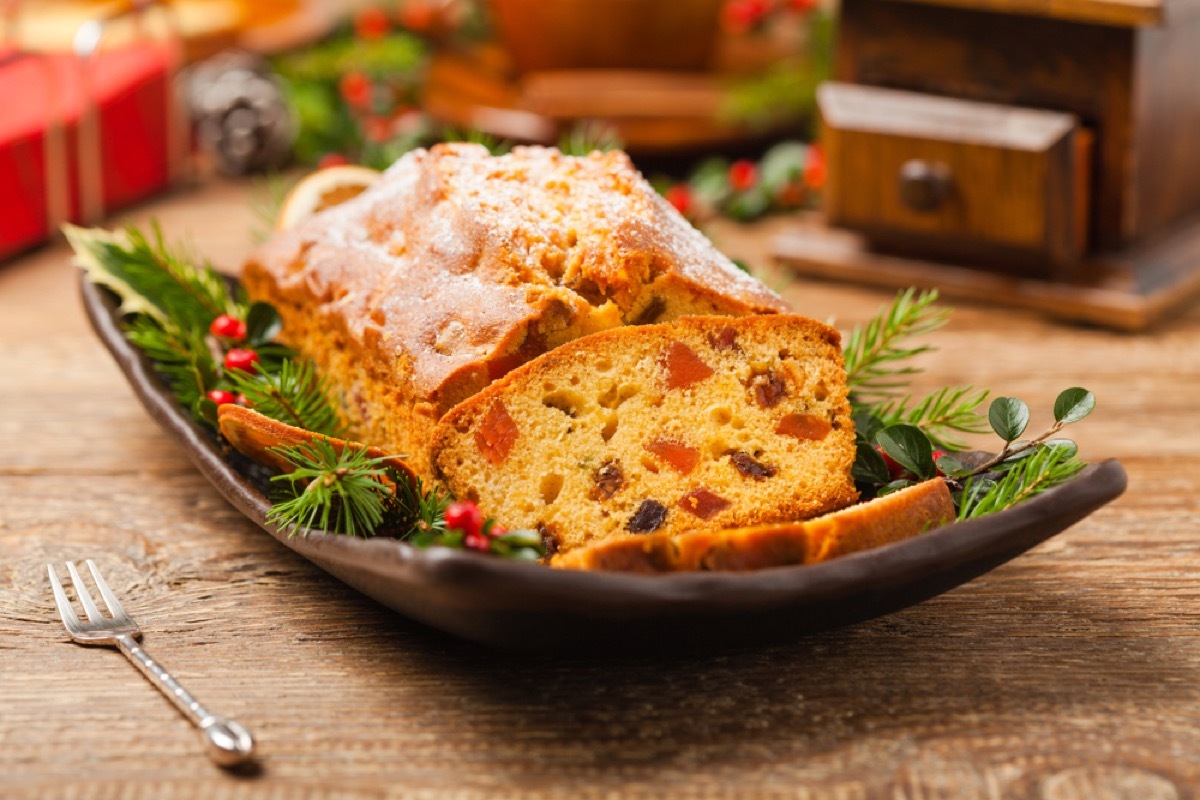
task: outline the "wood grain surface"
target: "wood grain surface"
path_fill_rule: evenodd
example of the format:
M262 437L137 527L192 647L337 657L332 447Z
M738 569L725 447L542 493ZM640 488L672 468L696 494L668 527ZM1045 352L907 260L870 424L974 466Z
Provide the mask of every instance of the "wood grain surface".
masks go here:
M1079 383L1097 392L1099 409L1076 430L1086 459L1121 458L1131 477L1128 494L1058 537L979 580L891 617L769 648L598 660L497 652L451 639L386 611L288 552L228 507L148 418L86 325L65 245L56 244L0 266L0 796L7 798L184 798L763 797L916 800L1028 797L1052 800L1170 800L1196 797L1200 781L1200 445L1194 402L1200 394L1200 313L1195 309L1143 336L1058 325L1029 314L964 305L937 339L917 388L966 382L1025 398L1042 426L1058 389ZM116 651L70 644L53 609L45 563L94 558L146 632L144 645L207 705L248 725L260 740L261 766L246 774L226 774L205 761L196 733ZM221 268L233 271L251 244L250 186L215 182L134 211L136 222L157 218L170 238L184 238ZM847 329L886 302L888 293L795 281L785 289L799 310ZM780 220L752 227L718 226L711 231L724 250L760 265Z

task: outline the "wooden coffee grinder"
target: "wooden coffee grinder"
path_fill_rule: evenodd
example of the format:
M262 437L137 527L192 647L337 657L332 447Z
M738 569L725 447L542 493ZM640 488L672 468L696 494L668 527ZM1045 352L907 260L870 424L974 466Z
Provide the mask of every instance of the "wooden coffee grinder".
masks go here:
M803 274L891 286L937 286L944 294L1039 309L1063 318L1140 331L1180 308L1200 290L1200 0L842 0L833 80L817 91L829 176L823 200L824 226L796 228L775 242L777 257Z

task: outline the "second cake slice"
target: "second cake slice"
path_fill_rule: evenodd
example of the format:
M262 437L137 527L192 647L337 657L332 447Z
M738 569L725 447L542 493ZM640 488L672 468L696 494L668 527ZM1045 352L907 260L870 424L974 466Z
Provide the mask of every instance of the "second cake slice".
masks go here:
M433 433L433 468L458 498L473 500L503 526L539 529L550 548L562 552L617 534L713 529L807 518L846 506L857 498L850 472L856 454L838 331L811 319L792 315L739 317L693 317L669 324L619 328L573 341L524 365L447 413Z

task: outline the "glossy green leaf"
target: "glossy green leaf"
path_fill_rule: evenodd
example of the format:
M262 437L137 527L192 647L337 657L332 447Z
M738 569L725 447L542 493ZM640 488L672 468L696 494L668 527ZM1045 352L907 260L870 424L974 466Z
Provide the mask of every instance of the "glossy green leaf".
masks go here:
M891 478L886 463L875 447L868 443L860 441L857 445L856 458L851 473L853 478L856 482L872 485L879 485L887 483Z
M1065 390L1058 395L1054 405L1054 416L1056 421L1065 425L1081 420L1093 411L1095 406L1095 398L1092 392L1080 387L1073 387Z
M902 424L890 426L879 432L877 438L886 453L904 468L923 480L935 476L936 471L932 456L932 446L927 436L916 426Z
M992 403L989 409L989 421L996 434L1006 442L1011 442L1015 440L1025 431L1030 419L1030 413L1027 404L1018 398L1006 397L998 397Z

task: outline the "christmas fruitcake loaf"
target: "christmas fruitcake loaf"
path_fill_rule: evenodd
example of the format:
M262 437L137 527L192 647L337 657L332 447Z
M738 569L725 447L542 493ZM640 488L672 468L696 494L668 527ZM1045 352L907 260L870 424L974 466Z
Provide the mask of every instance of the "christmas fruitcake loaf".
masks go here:
M932 479L876 499L806 521L715 531L692 531L679 534L624 535L605 540L555 556L550 563L557 568L652 573L696 570L719 571L745 571L770 567L813 563L899 541L924 533L955 520L955 508L945 480Z
M472 500L504 526L540 529L550 548L562 554L593 541L626 534L674 533L805 519L846 506L858 498L850 472L856 453L838 332L820 323L797 315L731 317L694 317L667 324L613 329L573 341L517 369L452 410L435 429L432 453L435 472L459 498Z
M243 282L251 298L272 303L284 318L283 338L330 380L350 425L350 437L408 457L417 474L428 474L428 444L433 425L449 409L524 362L580 336L623 325L663 322L695 314L744 315L787 311L786 303L723 256L647 183L622 152L569 157L554 149L527 147L496 157L479 145L449 144L406 154L358 196L316 214L272 238L244 265Z

